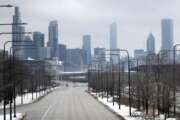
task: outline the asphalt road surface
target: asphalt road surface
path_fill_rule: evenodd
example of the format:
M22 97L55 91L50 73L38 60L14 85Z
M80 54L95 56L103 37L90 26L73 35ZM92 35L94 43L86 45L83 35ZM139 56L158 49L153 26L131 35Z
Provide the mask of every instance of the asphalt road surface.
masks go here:
M87 93L85 91L86 87L74 87L70 86L72 87L63 88L59 88L57 89L53 92L49 94L39 101L35 103L19 107L17 109L18 112L26 112L27 116L26 120L119 120L121 119L108 110L101 104L97 102L94 98Z

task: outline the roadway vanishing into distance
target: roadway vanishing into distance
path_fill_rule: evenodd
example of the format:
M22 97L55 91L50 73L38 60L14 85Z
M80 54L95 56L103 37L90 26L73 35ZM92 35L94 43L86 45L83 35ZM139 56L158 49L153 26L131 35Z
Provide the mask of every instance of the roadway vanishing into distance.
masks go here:
M76 87L71 86L67 87L62 87L57 89L53 92L49 94L42 99L32 104L17 107L17 111L20 112L26 112L27 115L26 120L122 120L117 116L111 112L96 100L90 95L84 91L88 88L86 87Z

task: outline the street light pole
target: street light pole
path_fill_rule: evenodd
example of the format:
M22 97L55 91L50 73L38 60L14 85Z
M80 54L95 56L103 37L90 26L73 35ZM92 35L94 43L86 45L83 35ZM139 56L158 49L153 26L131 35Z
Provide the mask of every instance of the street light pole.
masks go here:
M13 85L13 94L14 98L13 96L14 100L14 117L16 117L16 94L15 81L15 57L16 51L20 50L21 49L37 49L35 48L30 48L28 47L32 47L35 45L15 45L15 47L19 47L24 46L25 47L25 46L29 48L20 48L13 49L13 47L10 48L10 57L12 55L13 56L12 63L13 73L12 71ZM12 52L12 48L13 50L13 55Z
M8 26L21 25L27 25L27 23L0 23L0 26Z
M7 5L0 5L1 8L12 8L14 6L9 4Z
M176 50L176 47L179 46L180 46L180 44L176 44L173 46L173 50L163 50L159 51L158 58L159 64L160 62L160 54L163 52L173 52L173 77L172 75L173 79L172 77L174 86L173 93L173 101L174 103L173 108L174 116L176 116L176 82L175 77L176 69L175 71L176 57L175 59L176 55L176 51L180 51L180 50Z
M7 41L6 43L5 41L3 48L4 48L3 55L3 85L5 86L6 85L5 78L6 77L5 74L5 66L6 68L5 64L6 62L5 58L6 54L5 56L6 52L5 50L7 49L5 49L6 45L7 44L11 41ZM6 90L4 90L4 97L3 95L4 99L4 104L3 107L4 105L3 109L4 115L4 120L6 120ZM7 5L0 5L1 8L11 8L15 6L9 4ZM0 24L1 26L4 25L16 25L14 24ZM0 35L7 34L12 34L10 33L0 33ZM19 24L26 25L26 23L16 23ZM14 34L23 34L21 33L11 33ZM10 113L10 120L12 119L11 115ZM22 33L25 34L27 33ZM11 113L11 111L9 112ZM8 56L8 53L7 54ZM11 103L10 104L11 106Z
M88 86L88 92L90 92L90 87L91 81L90 83L91 77L90 79L91 73L91 68L92 64L89 64L88 67L87 74Z
M6 78L5 73L5 71L6 67L5 69L6 65L5 67L6 63L6 57L5 59L6 53L6 45L9 43L16 42L17 43L21 43L22 41L10 41L6 41L3 46L3 85L6 86L5 76ZM6 96L7 98L6 94L6 90L4 90L4 105L3 109L4 113L4 120L6 120ZM30 42L28 41L24 41L22 42ZM8 56L8 53L7 54Z
M175 75L176 69L175 70L176 58L176 49L179 45L180 47L180 44L175 44L173 47L173 78L174 88L173 95L174 107L173 105L174 116L176 116L176 82L175 77L176 73Z
M11 34L9 35L16 34L32 34L32 32L1 32L0 35L8 35ZM26 41L22 41L20 42L24 42Z
M115 87L114 89L115 80L113 79L115 79L114 75L116 75L116 70L115 72L113 68L115 67L113 67L114 65L114 64L113 60L111 56L115 55L118 56L119 56L118 59L118 67L119 71L120 71L120 55L118 54L111 53L109 54L104 54L106 55L110 55L109 59L110 57L110 60L111 64L112 62L111 66L111 70L112 70L111 74L113 81L113 86L112 84L113 89L112 87L113 91L112 89L113 99L113 106L115 101L114 98L114 91ZM120 74L119 74L118 83L119 84L118 89L120 89ZM118 90L118 94L120 100L120 98L120 90ZM120 101L119 99L119 109L120 107ZM117 72L119 73L121 73L119 72ZM106 58L106 57L105 56L105 58Z
M129 91L128 89L129 97L129 107L130 105L129 109L129 113L131 117L131 91L129 90L131 90L130 86L131 88L131 83L130 70L130 59L129 61L130 58L128 50L124 49L110 49L105 51L111 51L109 52L114 51L119 51L126 52L128 61L128 79Z

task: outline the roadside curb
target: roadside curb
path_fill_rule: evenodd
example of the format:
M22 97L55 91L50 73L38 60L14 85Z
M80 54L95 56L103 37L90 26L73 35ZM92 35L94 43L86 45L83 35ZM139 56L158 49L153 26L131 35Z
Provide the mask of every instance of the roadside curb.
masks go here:
M113 110L110 108L108 108L110 107L106 105L99 101L96 96L92 95L89 91L86 91L87 93L95 99L97 99L95 100L99 102L97 103L100 103L102 105L111 112L123 120L127 120L125 118L118 114Z

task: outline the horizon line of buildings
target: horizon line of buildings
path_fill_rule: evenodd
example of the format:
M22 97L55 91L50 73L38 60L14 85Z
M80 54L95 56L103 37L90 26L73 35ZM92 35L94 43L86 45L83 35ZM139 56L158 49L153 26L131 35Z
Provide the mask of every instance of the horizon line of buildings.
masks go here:
M99 58L103 58L105 59L106 48L99 47L95 48L94 49L94 56L92 56L91 51L91 35L83 35L82 38L82 48L67 48L67 46L59 43L58 21L54 20L49 22L48 31L48 41L46 46L45 43L45 36L42 32L38 31L33 32L33 37L31 38L30 36L23 34L13 34L12 36L12 40L15 41L25 41L21 43L21 44L22 46L22 50L19 50L16 56L17 56L22 59L26 59L31 58L38 60L49 59L56 59L64 62L65 65L71 69L83 69L83 68L88 66L93 60ZM162 19L161 26L162 42L162 50L171 50L173 47L174 40L173 39L173 20L171 19ZM135 49L134 52L134 57L136 58L144 56L148 54L156 53L155 52L155 38L154 36L151 32L147 38L146 51L143 49ZM117 36L117 26L116 22L113 22L110 26L110 49L118 49ZM22 23L19 7L15 7L15 12L13 18L13 23ZM12 32L25 32L25 27L21 25L13 25L12 28ZM17 47L20 43L13 43L12 45L14 51ZM117 63L118 59L119 56L111 56L113 60ZM34 49L28 49L31 45L37 47ZM113 52L114 54L118 54L118 52ZM24 49L26 47L27 49Z
M161 49L160 49L161 51L165 50L169 51L173 50L174 40L174 29L173 20L169 18L166 18L161 20ZM149 54L154 54L156 53L155 46L155 41L156 41L154 36L151 32L148 36L146 43L146 50L142 49L135 49L134 52L134 57L136 58L140 58L148 55ZM172 52L167 52L169 53L165 53L167 57L168 58L172 57Z

